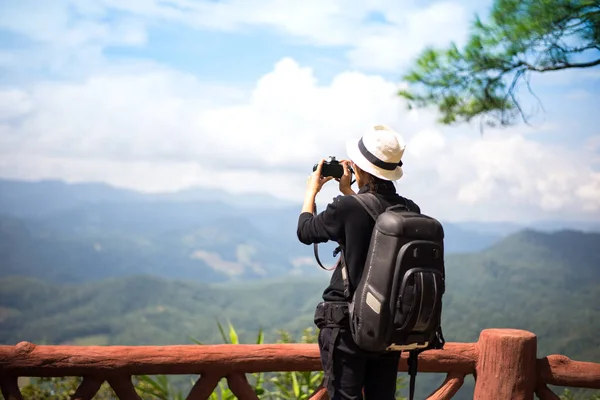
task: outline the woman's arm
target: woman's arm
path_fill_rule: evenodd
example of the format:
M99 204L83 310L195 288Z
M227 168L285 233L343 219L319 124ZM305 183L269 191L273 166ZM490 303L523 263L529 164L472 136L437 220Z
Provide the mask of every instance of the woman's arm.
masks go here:
M342 219L338 215L338 209L339 199L343 196L338 196L333 202L329 204L324 211L315 216L312 211L303 211L300 215L298 221L297 234L300 241L305 244L322 243L330 240L337 241L342 237L344 230ZM314 206L314 202L310 203Z
M315 207L316 193L313 193L313 191L307 191L305 194L304 202L302 208L301 213L305 213L306 212L312 214L314 213Z
M335 202L327 206L326 210L315 216L315 200L317 194L325 183L332 179L332 177L323 178L321 175L321 170L324 160L321 160L316 170L309 176L304 201L298 223L297 234L300 241L305 244L319 243L338 239L341 226L336 214Z

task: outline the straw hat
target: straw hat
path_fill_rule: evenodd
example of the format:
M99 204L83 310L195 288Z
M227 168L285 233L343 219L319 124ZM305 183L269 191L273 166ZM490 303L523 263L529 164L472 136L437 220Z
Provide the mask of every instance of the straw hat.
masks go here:
M393 181L400 179L403 175L402 164L401 160L405 149L405 144L403 138L393 130L387 126L383 125L376 125L368 129L360 139L354 139L347 142L346 147L348 157L363 170L375 176L384 180Z

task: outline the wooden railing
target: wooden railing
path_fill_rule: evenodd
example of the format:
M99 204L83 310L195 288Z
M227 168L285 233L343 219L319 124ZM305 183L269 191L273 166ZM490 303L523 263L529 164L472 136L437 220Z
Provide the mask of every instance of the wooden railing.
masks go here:
M214 390L221 379L225 378L232 392L241 400L258 399L245 377L245 373L288 371L320 371L321 366L318 348L315 344L213 345L141 346L65 346L39 345L23 342L13 346L0 346L0 380L2 392L6 399L17 400L23 398L17 383L18 377L52 377L75 376L83 377L82 383L72 398L80 400L92 399L106 380L121 400L140 400L130 379L136 375L181 374L201 375L186 399L207 399ZM508 399L522 400L534 398L534 393L540 400L559 399L547 385L600 389L600 363L573 361L564 356L554 354L537 360L537 337L530 332L510 329L489 329L482 331L478 343L447 343L444 349L423 352L419 357L419 372L447 373L446 380L427 399L451 399L462 386L466 375L472 374L476 378L473 398L477 400ZM325 389L320 387L312 396L312 400L328 398ZM403 354L398 371L407 371L407 358Z

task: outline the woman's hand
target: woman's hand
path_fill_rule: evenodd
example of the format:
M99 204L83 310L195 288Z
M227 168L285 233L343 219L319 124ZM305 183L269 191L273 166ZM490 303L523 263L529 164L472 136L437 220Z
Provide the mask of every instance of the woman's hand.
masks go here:
M330 176L325 178L321 176L322 166L325 160L323 158L319 163L316 170L309 176L307 183L307 194L316 195L321 189L323 185L327 182L333 178Z
M332 179L332 177L327 177L325 178L321 177L321 172L324 159L322 159L319 163L316 170L308 177L307 184L307 188L305 193L305 197L302 209L302 212L314 213L315 202L315 198L317 194L325 183Z
M340 163L342 164L344 172L342 177L340 179L336 179L339 183L339 189L342 194L347 195L355 194L351 187L351 180L352 176L349 170L349 160L341 160Z

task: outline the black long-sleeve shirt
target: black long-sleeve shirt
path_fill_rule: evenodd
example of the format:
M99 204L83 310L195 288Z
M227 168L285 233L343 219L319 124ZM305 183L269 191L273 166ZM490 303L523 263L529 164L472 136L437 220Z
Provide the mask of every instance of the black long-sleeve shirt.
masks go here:
M350 196L341 195L334 198L324 211L315 216L307 212L301 213L298 222L297 234L300 241L305 244L322 243L332 240L339 243L345 250L345 260L348 270L350 289L353 292L361 277L370 244L371 235L375 222L366 210L362 207L358 201ZM386 207L398 204L406 204L410 210L420 213L420 207L410 200L398 195L392 182L378 185L375 194ZM323 293L323 300L328 301L344 301L344 286L340 266L334 270L329 285ZM367 185L358 192L363 193L369 190Z

